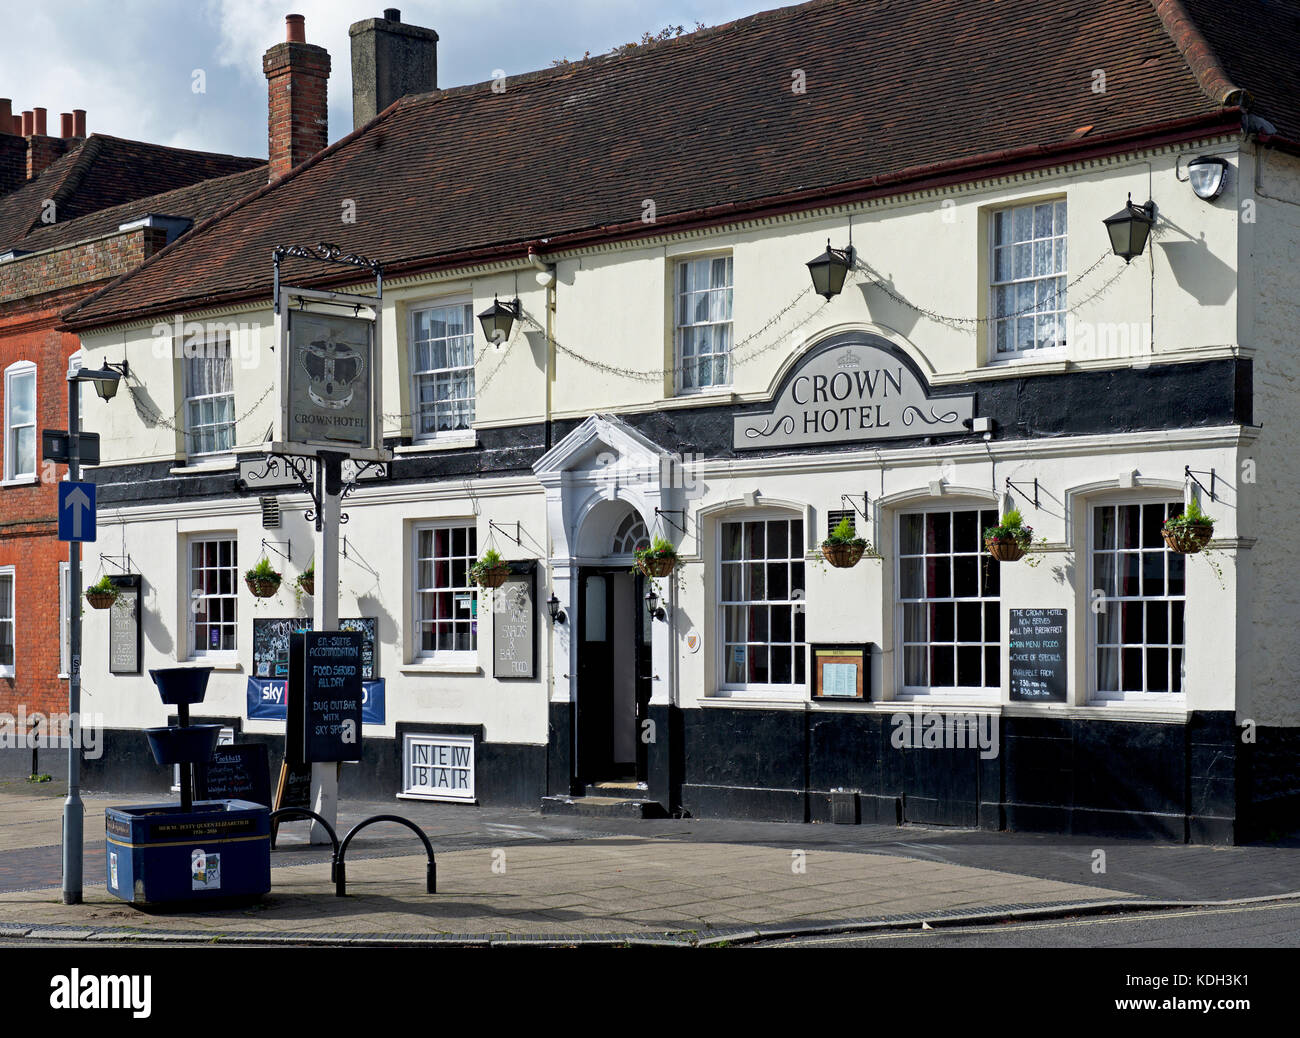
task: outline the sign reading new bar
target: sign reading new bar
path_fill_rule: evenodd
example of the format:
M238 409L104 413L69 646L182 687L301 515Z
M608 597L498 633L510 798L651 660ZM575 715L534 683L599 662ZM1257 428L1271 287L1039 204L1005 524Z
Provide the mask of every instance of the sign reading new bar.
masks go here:
M775 397L773 411L745 413L734 418L734 448L752 449L878 439L965 434L974 415L974 395L931 396L924 378L906 355L880 337L862 334L841 335L809 351L786 376Z

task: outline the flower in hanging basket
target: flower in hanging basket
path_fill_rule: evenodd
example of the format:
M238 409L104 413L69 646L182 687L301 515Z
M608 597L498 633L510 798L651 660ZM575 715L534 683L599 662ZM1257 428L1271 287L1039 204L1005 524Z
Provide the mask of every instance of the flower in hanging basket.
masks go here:
M97 609L106 609L112 606L120 594L117 589L112 583L109 577L105 575L93 585L85 590L84 595L91 607Z
M993 558L1000 562L1015 562L1024 557L1033 540L1033 527L1023 525L1022 515L1017 509L1006 513L998 525L986 528L984 532L984 541L986 549Z
M245 574L246 585L254 596L260 598L268 598L274 596L278 591L282 581L282 575L272 569L268 559L264 556L254 568L248 570Z
M470 574L473 580L480 586L487 589L497 588L504 584L510 573L509 563L501 557L495 549L489 549L470 568Z
M310 596L314 595L314 558L307 570L298 576L296 582L302 593Z
M677 565L678 559L675 547L664 538L656 536L648 548L635 550L636 567L647 577L656 578L665 577L671 574Z
M1201 552L1211 540L1214 530L1214 520L1205 515L1201 510L1198 502L1194 497L1181 515L1167 519L1163 525L1162 534L1169 550L1181 554L1196 554Z
M821 543L821 551L826 560L835 568L851 568L859 562L868 547L868 542L863 538L857 537L852 519L848 516L844 516L831 531L828 537Z

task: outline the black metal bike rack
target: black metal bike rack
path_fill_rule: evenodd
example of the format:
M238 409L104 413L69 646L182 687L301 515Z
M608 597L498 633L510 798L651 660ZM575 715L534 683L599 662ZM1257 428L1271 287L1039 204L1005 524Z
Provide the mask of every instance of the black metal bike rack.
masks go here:
M424 831L408 819L395 815L383 814L370 817L356 824L346 835L336 853L336 866L334 872L334 879L336 887L336 896L346 896L346 874L344 858L347 849L354 836L362 829L377 822L393 822L406 826L418 835L424 845L428 858L426 876L426 892L431 894L436 893L436 864L432 845Z
M331 841L332 847L331 872L331 880L336 881L340 860L340 844L335 829L327 820L317 813L305 808L295 807L286 807L271 812L269 818L272 824L271 848L274 849L277 832L276 823L279 817L288 816L309 817L320 823L325 829Z

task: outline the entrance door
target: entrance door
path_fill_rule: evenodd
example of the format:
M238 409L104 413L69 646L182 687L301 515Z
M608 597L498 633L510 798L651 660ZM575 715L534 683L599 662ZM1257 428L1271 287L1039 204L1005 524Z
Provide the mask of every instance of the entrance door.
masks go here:
M625 569L580 569L580 606L578 619L577 658L578 674L575 785L608 780L645 780L645 752L639 736L640 723L648 711L650 675L647 630L641 598L641 577Z

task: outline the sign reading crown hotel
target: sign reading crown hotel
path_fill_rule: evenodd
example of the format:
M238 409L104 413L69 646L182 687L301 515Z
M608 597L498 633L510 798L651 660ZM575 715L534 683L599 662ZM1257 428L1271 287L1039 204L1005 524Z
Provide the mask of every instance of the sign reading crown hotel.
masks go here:
M929 396L924 381L900 351L875 337L858 335L835 339L807 354L785 378L775 398L773 411L744 413L734 418L734 448L753 449L850 441L961 434L970 431L965 423L974 416L974 396Z
M289 309L286 315L288 344L286 368L287 392L284 396L284 439L292 443L344 449L373 447L372 379L374 374L374 354L373 320L363 318Z

